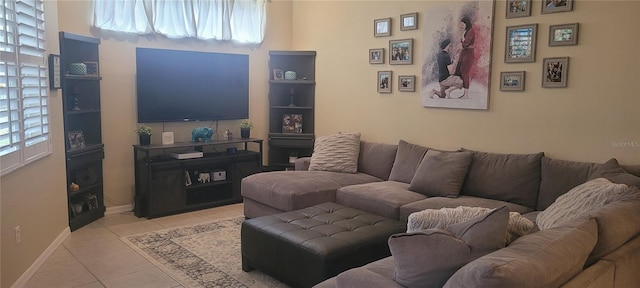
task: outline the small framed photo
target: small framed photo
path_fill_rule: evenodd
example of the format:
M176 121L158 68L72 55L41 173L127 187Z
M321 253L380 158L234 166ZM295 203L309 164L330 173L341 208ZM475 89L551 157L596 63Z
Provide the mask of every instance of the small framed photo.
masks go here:
M573 0L543 0L542 8L541 13L544 14L561 12L565 12L572 11L573 9Z
M416 76L414 75L401 75L399 76L398 77L398 91L405 92L414 92L415 90L415 82Z
M392 71L378 71L377 74L377 92L380 93L391 93L392 80L391 75L392 77Z
M510 0L506 1L506 10L506 19L512 18L525 17L531 16L531 4L532 0Z
M400 29L401 31L412 30L416 30L417 28L418 14L419 13L415 12L414 13L402 14L400 17Z
M525 79L525 71L514 71L510 72L500 72L500 91L524 91Z
M48 59L49 79L49 88L52 89L60 89L61 87L60 60L60 55L52 54L50 54Z
M547 88L563 88L567 87L568 65L569 57L556 57L554 58L544 58L543 63L542 87Z
M413 50L412 48L413 44L413 40L411 37L410 39L394 40L389 40L389 64L412 64L413 54Z
M284 80L284 73L282 69L273 69L273 79L276 80Z
M83 62L86 66L87 73L86 74L86 75L93 76L99 76L99 66L98 62Z
M510 26L506 27L505 56L505 63L518 63L535 62L537 24L527 24L529 25Z
M85 140L84 136L83 131L79 130L75 131L70 131L67 133L69 144L70 149L73 150L81 149L85 148Z
M378 19L374 20L374 37L382 37L391 36L391 18L384 18L382 19Z
M551 25L549 29L549 46L566 46L577 45L578 37L578 33L579 23L573 23L571 24Z
M384 48L378 48L374 49L369 49L369 63L372 64L384 64Z

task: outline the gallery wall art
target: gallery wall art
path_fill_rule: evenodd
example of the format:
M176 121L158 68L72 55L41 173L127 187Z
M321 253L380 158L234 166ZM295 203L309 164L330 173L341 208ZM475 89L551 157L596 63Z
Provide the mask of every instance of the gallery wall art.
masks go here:
M449 2L438 7L431 7L422 13L424 37L422 67L421 91L422 103L425 107L457 108L466 109L488 109L492 37L494 10L494 1L479 1Z

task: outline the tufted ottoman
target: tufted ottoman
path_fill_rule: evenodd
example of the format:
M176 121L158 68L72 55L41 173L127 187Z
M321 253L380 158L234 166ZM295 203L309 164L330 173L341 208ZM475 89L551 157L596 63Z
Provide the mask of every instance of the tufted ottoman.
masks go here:
M242 267L244 271L258 269L294 287L310 287L343 271L366 264L390 255L387 240L390 235L406 231L406 223L393 220L334 203L329 202L294 211L250 219L243 222L241 232Z

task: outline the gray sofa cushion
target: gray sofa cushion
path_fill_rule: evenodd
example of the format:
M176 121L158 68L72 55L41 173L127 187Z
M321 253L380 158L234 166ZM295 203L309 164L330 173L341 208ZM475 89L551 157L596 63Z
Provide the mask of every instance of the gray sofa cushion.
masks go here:
M474 151L473 158L466 178L461 191L461 195L466 195L506 201L525 206L535 209L540 185L540 175L541 159L544 153L530 154L500 154Z
M400 207L406 204L427 198L426 196L408 190L409 184L395 181L384 181L382 182L368 183L357 185L351 185L340 188L336 192L336 202L340 204L393 219L399 219L399 213Z
M398 145L396 157L388 180L409 183L410 183L420 163L428 148L414 144L409 143L403 140L400 140Z
M430 229L419 232L395 234L390 237L388 241L390 249L396 263L395 267L394 280L404 286L409 288L418 287L441 287L454 272L467 263L482 255L504 247L509 211L505 206L484 215L449 227L445 230L439 229Z
M623 168L618 163L617 159L613 158L603 164L598 166L596 170L590 175L589 180L594 179L602 177L610 180L615 183L625 184L631 186L640 187L640 177L629 173Z
M432 150L428 150L425 155L410 183L409 190L423 194L427 196L438 196L454 198L458 197L461 187L469 168L473 154L472 152L448 152Z
M313 153L311 157L310 165L308 168L309 171L325 171L349 173L357 173L360 144L360 133L340 133L338 134L328 135L319 137L315 140Z
M595 245L597 238L597 226L594 219L576 219L558 227L526 235L521 237L505 248L486 255L466 265L457 271L447 282L443 287L450 288L471 287L475 288L494 287L508 288L547 287L558 287L567 282L582 270L587 257Z
M358 171L364 173L374 176L383 180L388 180L396 157L398 147L397 145L377 143L373 143L361 141L360 152L358 163Z
M587 181L592 173L599 164L553 159L544 156L542 159L540 188L536 210L544 210L550 205L560 196L575 187Z

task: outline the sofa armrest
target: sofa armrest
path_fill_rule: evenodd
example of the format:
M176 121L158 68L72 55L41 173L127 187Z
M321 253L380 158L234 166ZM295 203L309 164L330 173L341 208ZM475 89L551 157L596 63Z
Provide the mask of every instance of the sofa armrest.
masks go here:
M310 165L310 163L311 157L302 157L295 160L295 171L307 171Z

